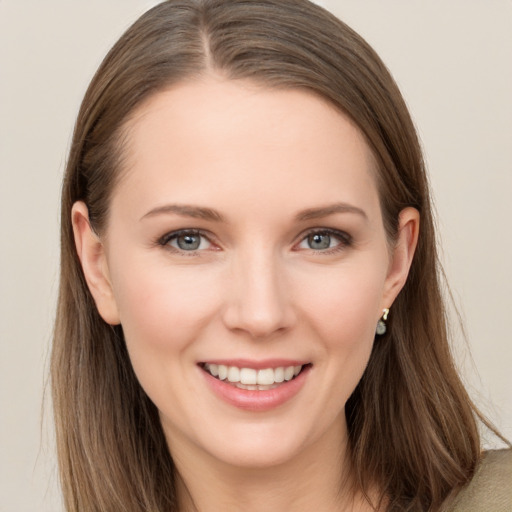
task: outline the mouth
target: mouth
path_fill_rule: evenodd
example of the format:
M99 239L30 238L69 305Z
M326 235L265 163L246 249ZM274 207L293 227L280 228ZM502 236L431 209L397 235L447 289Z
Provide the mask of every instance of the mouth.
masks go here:
M254 391L265 391L274 389L280 386L284 383L294 380L305 370L311 366L311 363L301 365L272 367L260 369L246 367L230 366L222 364L206 363L200 363L199 366L207 373L216 379L231 385L239 389Z

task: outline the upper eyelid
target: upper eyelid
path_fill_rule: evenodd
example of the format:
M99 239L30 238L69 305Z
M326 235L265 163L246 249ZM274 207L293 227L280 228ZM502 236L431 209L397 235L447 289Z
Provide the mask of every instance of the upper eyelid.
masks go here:
M316 228L311 228L302 233L298 237L299 242L303 240L308 236L315 234L321 234L325 233L326 234L333 235L343 240L348 243L353 241L353 237L345 231L333 228L325 228L320 227Z
M158 243L165 244L174 238L183 235L191 234L203 236L207 239L213 244L212 238L214 237L208 232L200 229L190 228L186 228L184 229L180 229L168 232L162 236L158 238Z

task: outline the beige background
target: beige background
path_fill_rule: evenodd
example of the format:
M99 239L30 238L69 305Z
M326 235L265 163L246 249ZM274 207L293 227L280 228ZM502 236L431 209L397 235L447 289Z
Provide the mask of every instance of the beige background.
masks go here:
M454 346L475 399L508 437L512 439L512 297L512 200L512 2L508 0L386 0L329 0L322 2L363 35L373 45L391 69L403 91L418 126L424 144L436 200L445 266L455 299L465 319L474 364L458 334ZM60 512L49 406L41 420L41 414L57 282L58 248L58 203L60 182L75 116L85 88L102 57L128 24L156 1L132 0L0 0L0 364L0 512ZM488 438L490 447L497 442Z

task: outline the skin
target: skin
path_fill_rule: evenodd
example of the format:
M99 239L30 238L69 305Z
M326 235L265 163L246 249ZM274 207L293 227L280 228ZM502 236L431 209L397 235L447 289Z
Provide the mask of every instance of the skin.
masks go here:
M346 458L347 430L343 407L366 368L375 337L375 327L384 307L389 309L406 280L417 239L419 214L411 208L401 212L398 241L392 245L386 238L380 210L373 157L361 133L351 121L321 99L306 91L274 90L211 76L198 81L182 84L152 96L128 121L127 165L113 195L106 232L99 238L90 228L85 204L75 203L72 214L78 254L100 314L108 324L122 324L130 357L139 382L159 409L163 428L180 476L179 487L183 510L340 510L366 510L367 504L358 496L339 491L340 482L351 477ZM300 391L284 404L265 412L246 411L222 401L207 385L198 362L235 357L255 361L271 358L285 358L311 362L311 368ZM199 250L180 250L177 239L161 240L165 235L185 228L204 231ZM328 241L326 230L335 230L343 235L330 235L330 248L315 251L308 236L312 230ZM195 210L174 210L169 204L213 209L219 218L196 217ZM341 204L345 207L317 212L315 218L303 212Z

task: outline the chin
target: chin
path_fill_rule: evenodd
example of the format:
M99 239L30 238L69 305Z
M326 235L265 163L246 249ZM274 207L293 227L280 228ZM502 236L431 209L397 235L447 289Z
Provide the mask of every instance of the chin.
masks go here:
M312 452L316 454L323 451L327 445L331 451L334 446L341 446L343 430L337 420L328 426L319 424L308 423L300 425L300 418L288 417L263 421L242 423L222 426L218 424L219 430L214 433L210 430L197 438L198 446L216 460L226 465L245 470L253 470L283 467L289 464L299 463L303 460L311 460ZM301 415L303 420L309 415ZM205 443L200 443L202 437Z
M289 442L283 443L282 439L268 441L263 439L257 439L247 440L235 444L230 442L230 447L225 450L221 453L214 453L212 454L225 464L244 470L259 470L279 467L287 464L300 457L302 451L300 446L296 443Z

